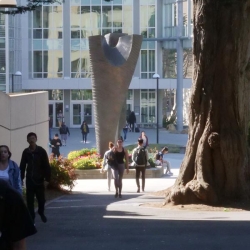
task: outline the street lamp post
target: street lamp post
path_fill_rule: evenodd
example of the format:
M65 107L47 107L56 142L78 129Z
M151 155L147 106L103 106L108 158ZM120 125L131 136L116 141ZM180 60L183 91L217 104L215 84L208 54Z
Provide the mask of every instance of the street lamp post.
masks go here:
M22 73L20 71L16 71L16 73L11 74L12 76L12 90L11 88L12 93L16 92L14 90L14 76L22 76Z
M159 141L159 117L158 115L159 111L158 113L159 107L159 78L160 78L159 74L155 73L153 76L154 79L156 79L156 97L157 101L156 106L156 141L157 145Z

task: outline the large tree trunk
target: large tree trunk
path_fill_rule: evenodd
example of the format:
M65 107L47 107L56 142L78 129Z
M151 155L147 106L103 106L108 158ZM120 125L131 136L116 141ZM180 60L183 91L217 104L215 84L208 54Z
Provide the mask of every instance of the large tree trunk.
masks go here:
M167 190L166 201L177 204L200 203L212 204L230 199L249 197L249 164L247 140L247 129L249 118L249 109L250 103L249 98L250 64L249 60L250 52L250 0L194 0L194 71L191 101L189 137L185 156L181 166L180 173L173 187Z

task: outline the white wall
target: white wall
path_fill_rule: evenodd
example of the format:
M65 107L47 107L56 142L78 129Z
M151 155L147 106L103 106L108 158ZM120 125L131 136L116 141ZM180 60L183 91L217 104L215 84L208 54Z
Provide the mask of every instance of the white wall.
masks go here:
M19 164L20 162L22 152L28 145L26 137L29 132L33 132L37 134L38 138L37 144L43 147L48 151L48 93L45 91L39 92L20 94L7 94L0 92L0 136L0 145L7 145L12 153L12 157L11 159L15 161Z

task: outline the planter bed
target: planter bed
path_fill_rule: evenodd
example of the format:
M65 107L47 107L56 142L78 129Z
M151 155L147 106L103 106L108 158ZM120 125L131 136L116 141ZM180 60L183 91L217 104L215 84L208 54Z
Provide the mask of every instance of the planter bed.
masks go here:
M100 169L90 169L88 170L75 170L76 175L77 173L77 178L80 179L106 179L107 177L107 173L100 173ZM153 168L147 168L146 171L146 178L159 178L163 176L163 168L160 166ZM129 169L129 174L125 174L127 173L125 171L123 177L125 179L131 179L135 178L135 169Z

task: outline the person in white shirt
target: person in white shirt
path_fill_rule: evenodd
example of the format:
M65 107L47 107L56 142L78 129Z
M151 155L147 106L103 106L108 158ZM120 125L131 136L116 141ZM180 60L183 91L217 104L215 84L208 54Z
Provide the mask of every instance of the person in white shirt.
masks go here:
M21 182L20 171L18 166L17 163L11 160L10 159L12 154L11 153L8 146L4 145L0 145L0 179L2 179L6 181L17 191L21 194L22 194L22 186Z

